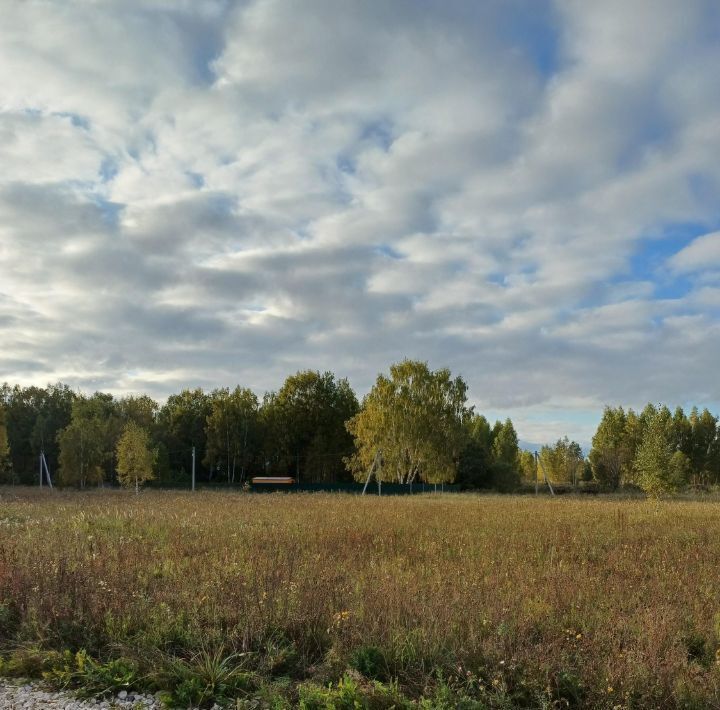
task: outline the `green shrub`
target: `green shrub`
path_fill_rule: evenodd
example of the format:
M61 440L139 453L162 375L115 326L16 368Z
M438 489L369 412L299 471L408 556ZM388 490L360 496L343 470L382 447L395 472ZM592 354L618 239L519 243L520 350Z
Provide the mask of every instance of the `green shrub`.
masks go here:
M184 707L191 706L205 707L217 702L222 703L248 694L256 685L255 677L245 669L242 656L238 654L226 655L221 648L214 651L202 650L188 660L174 657L164 659L161 663L161 669L155 675L155 681L161 687L170 689L163 694L164 702L173 707L180 706Z
M502 493L509 493L517 490L520 485L520 475L516 467L503 461L497 461L492 464L491 469L492 484L495 489Z
M310 683L304 684L299 687L299 707L303 710L353 710L367 707L363 700L362 693L357 683L351 678L346 675L334 686L323 687Z
M9 603L5 602L6 603L0 603L0 638L6 639L11 637L18 625L19 617L15 609Z
M61 660L61 655L56 652L48 652L32 647L21 647L16 649L5 659L0 659L0 675L7 677L24 678L40 678L46 672L51 670Z
M370 710L408 710L417 706L401 694L396 684L385 684L378 682L363 684L346 673L337 683L323 686L313 683L305 683L299 687L299 707L305 710L352 710L359 708Z
M688 660L696 662L704 666L708 666L711 661L711 655L705 637L696 632L690 632L684 636L682 640L686 650Z
M575 673L568 671L562 671L556 676L555 683L555 699L561 703L566 707L578 707L582 705L584 693L583 685L578 677Z
M84 696L115 694L121 690L128 690L140 682L137 666L133 661L122 657L102 663L89 656L85 650L80 650L74 654L68 650L59 656L51 669L43 673L43 677L53 685L63 688L78 688Z
M350 666L367 678L377 680L387 680L388 676L388 664L384 653L380 648L371 645L357 648L352 654L350 658Z

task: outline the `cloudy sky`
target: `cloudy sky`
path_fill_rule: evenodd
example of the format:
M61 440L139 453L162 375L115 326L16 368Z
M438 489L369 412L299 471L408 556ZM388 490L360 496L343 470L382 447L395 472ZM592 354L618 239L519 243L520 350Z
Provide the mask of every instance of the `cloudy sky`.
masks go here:
M480 412L513 417L524 440L541 441L566 433L587 443L604 403L640 405L649 400L720 407L720 4L715 0L171 0L3 0L0 27L0 379L25 384L62 380L82 389L150 393L160 398L183 387L242 384L262 393L299 368L332 369L364 394L379 371L407 355L464 375Z

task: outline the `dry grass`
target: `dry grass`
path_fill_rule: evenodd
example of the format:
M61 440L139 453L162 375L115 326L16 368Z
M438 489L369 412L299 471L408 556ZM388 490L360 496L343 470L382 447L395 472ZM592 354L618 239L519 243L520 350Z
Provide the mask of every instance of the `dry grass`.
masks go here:
M4 489L0 498L0 631L8 646L31 642L45 648L84 648L102 658L118 653L190 655L208 647L253 655L265 674L332 679L333 668L343 671L354 650L372 645L381 649L390 674L412 695L420 695L437 670L468 689L493 688L530 705L539 697L604 707L704 707L720 705L720 674L716 658L720 588L720 503L561 499L460 495L371 498L332 494L258 495L223 493L45 493Z

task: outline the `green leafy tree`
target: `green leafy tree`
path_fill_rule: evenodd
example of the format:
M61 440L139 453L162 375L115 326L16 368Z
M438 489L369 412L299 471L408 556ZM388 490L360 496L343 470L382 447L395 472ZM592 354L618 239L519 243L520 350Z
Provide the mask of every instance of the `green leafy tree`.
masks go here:
M689 443L683 450L690 459L692 476L700 483L716 483L720 481L720 446L718 446L718 420L706 408L700 414L694 406L688 420L688 427L690 432L688 437Z
M381 480L408 484L418 480L430 483L452 482L456 477L458 459L466 440L465 423L471 412L466 406L467 385L460 377L452 378L449 369L431 371L425 362L406 360L390 367L390 377L381 374L363 403L361 411L347 423L348 431L354 436L357 452L346 461L357 480L363 480L377 453L382 452Z
M516 469L519 469L519 459L520 451L518 443L518 437L511 419L507 418L503 424L496 424L492 447L493 458L495 462L500 462Z
M73 485L83 488L91 484L98 484L102 482L104 477L104 470L103 465L107 458L107 453L104 447L104 433L98 420L77 418L58 434L59 454L59 484L64 486Z
M156 457L155 451L151 450L149 432L131 420L126 425L117 445L117 474L119 482L125 487L133 487L138 494L140 485L154 478L153 468Z
M534 482L537 474L535 456L531 451L524 450L520 452L520 471L523 479Z
M504 422L496 421L492 429L486 417L472 413L467 419L466 427L467 431L466 442L460 456L457 479L459 483L478 488L493 488L506 492L512 491L519 485L523 469L523 458L519 448L517 434L510 418ZM531 465L526 456L524 462L526 469Z
M491 455L493 440L493 432L487 419L482 415L470 412L466 419L467 423L466 427L468 431L469 438L475 441L481 448L487 452L488 456Z
M117 404L118 414L123 423L133 422L142 427L150 434L155 428L160 405L153 399L145 394L138 396L128 396L119 400Z
M466 419L465 425L466 431L465 443L460 455L458 465L457 482L465 486L476 488L491 488L493 484L492 475L492 431L488 421L484 416L472 413Z
M307 370L288 377L279 391L266 394L263 403L261 416L265 432L265 460L269 462L273 472L285 475L300 476L301 480L313 482L343 480L347 475L343 460L353 452L353 441L345 426L346 422L358 412L357 398L346 379L338 379L330 372L323 373Z
M0 388L0 398L5 406L7 417L7 430L13 470L19 481L29 483L36 480L39 453L44 450L50 471L57 470L59 450L57 442L57 433L69 424L71 417L71 409L75 396L68 386L61 384L49 385L44 388L32 386L28 387L10 386L6 384Z
M599 483L612 489L617 489L622 480L623 472L634 455L627 437L627 430L628 420L622 407L613 408L606 406L604 410L602 419L592 440L592 448L589 455L593 476Z
M552 481L569 483L576 485L582 475L584 460L581 447L577 442L570 441L566 435L563 439L559 439L553 446L543 446L540 453L540 458L548 478Z
M205 431L208 417L212 410L212 398L200 388L182 390L179 394L171 395L158 413L158 438L166 453L170 470L183 479L190 475L192 446L196 447L197 477L211 478L212 471L203 466L203 461L207 460Z
M510 492L518 487L520 480L520 452L517 434L511 419L507 418L504 423L497 421L493 429L492 458L491 468L493 487L502 492Z
M0 483L15 483L13 472L12 463L10 452L9 441L7 431L7 416L4 406L0 405Z
M690 470L690 461L684 453L675 449L675 444L670 413L665 409L655 410L654 416L647 418L644 433L634 461L635 477L636 484L649 495L655 497L676 491L686 483Z
M116 445L122 430L122 422L119 416L117 404L111 394L97 392L88 397L80 396L75 398L71 408L72 412L70 424L58 433L57 440L60 448L59 459L59 481L61 485L77 485L82 488L90 484L100 483L105 480L112 480L114 473L114 462Z
M115 456L118 439L122 433L124 424L118 403L110 393L96 392L89 396L80 396L75 399L72 406L72 421L81 423L98 438L98 446L101 452L102 480L107 481L113 481L116 468Z
M673 443L674 448L684 453L688 458L691 456L692 442L692 425L682 408L678 406L673 413L670 426ZM695 408L695 414L697 414L697 408Z
M634 464L638 449L642 441L645 429L645 421L631 408L626 413L624 438L625 454L621 467L621 484L630 483L634 483L636 472Z
M251 390L238 387L231 391L226 388L215 391L212 396L211 412L207 418L206 431L207 451L204 463L210 468L225 469L228 483L235 482L237 471L240 482L244 482L248 468L259 454L261 435L259 413L259 403L257 397Z

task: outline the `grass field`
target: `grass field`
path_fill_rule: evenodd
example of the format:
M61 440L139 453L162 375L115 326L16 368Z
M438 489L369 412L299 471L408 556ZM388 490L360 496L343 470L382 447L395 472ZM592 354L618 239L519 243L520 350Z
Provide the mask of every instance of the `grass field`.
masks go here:
M411 707L720 707L720 669L717 658L720 611L720 503L558 499L502 496L440 495L376 498L329 494L133 493L116 492L67 493L4 489L0 498L0 634L4 656L0 674L35 675L44 672L51 682L99 691L134 685L167 690L169 704L182 705L240 698L237 707Z

